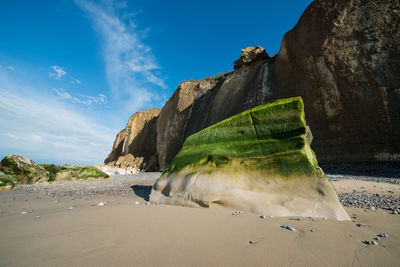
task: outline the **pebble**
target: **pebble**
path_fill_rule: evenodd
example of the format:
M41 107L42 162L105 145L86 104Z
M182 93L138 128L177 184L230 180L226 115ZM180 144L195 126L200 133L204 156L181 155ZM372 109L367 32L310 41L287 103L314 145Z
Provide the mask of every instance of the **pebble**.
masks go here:
M39 219L41 217L38 215L35 217Z
M261 215L260 218L262 219L266 219L266 216L265 215Z
M238 215L243 213L243 211L235 211L231 214L234 215Z
M378 237L388 238L388 235L384 233L380 233L379 232Z
M27 213L24 211L20 213L25 214Z
M151 203L150 202L146 202L145 205L150 205Z
M359 223L357 224L356 225L356 226L361 227L365 227L365 224Z
M343 193L338 195L339 199L342 204L347 207L364 208L362 209L372 210L381 209L389 211L393 214L399 214L400 210L400 198L393 195L370 194L350 193Z
M105 205L104 202L101 202L96 205L98 206L104 206Z
M296 229L288 225L283 225L280 227L291 231L296 231Z
M361 242L368 245L378 245L378 243L377 242L372 240L373 241L365 240Z
M137 201L133 204L138 205L141 203L138 201Z
M255 242L251 240L250 239L249 244L255 244Z
M329 218L325 217L324 216L323 220L327 220Z
M311 229L310 232L315 232L315 230L313 229Z

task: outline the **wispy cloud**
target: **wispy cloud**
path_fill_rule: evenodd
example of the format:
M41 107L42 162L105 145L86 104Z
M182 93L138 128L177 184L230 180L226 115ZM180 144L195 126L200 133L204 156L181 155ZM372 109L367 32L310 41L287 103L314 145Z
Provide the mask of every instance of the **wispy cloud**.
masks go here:
M0 147L2 151L9 151L12 153L17 153L22 150L37 159L52 159L59 162L68 162L101 163L107 154L113 139L113 131L102 126L67 108L49 103L44 103L5 92L0 90L0 111L3 115L0 119L0 134L1 138Z
M166 88L165 82L157 73L160 68L149 46L145 44L137 29L136 25L131 16L126 14L127 1L108 1L107 4L101 5L94 2L83 0L76 0L77 5L81 7L88 15L92 22L95 29L100 35L104 44L104 54L106 65L107 80L115 98L125 98L129 95L130 106L137 109L157 98L156 91L162 88Z
M14 71L16 69L12 66L8 66L8 70L9 69Z
M81 84L81 81L73 77L72 76L70 80L72 84Z
M80 97L75 97L71 95L62 88L53 88L53 91L55 91L59 97L63 99L72 101L73 103L77 103L86 105L86 106L90 107L94 104L105 104L106 102L107 97L105 95L101 94L97 96L90 96L80 95Z
M63 76L67 74L67 72L61 67L57 66L53 66L51 67L54 72L49 72L49 76L54 78L56 80L60 80Z

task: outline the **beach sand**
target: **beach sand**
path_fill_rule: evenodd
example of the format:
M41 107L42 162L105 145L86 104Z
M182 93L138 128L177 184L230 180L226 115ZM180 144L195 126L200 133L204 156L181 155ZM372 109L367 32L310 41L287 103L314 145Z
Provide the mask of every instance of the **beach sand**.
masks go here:
M277 217L262 219L259 214L244 213L232 216L232 210L225 209L189 208L169 205L145 204L152 184L157 174L150 177L127 177L123 179L112 178L107 181L79 181L61 184L22 186L7 192L0 192L0 266L400 266L400 216L380 209L374 210L345 207L352 221L339 221L298 217ZM340 180L334 182L339 193L356 190L372 190L370 193L391 191L397 198L400 194L399 185L372 182ZM367 245L361 242L367 240L371 241L380 233L385 233L389 237L378 240L376 245ZM280 227L285 224L297 230L291 231ZM358 222L366 225L357 227Z

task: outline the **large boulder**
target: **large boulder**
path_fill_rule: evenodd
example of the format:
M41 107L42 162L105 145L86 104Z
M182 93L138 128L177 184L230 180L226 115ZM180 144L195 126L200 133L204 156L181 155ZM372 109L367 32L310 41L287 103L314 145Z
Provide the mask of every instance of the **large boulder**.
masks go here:
M156 108L137 112L131 116L127 124L126 128L118 133L114 142L113 147L111 152L105 160L105 164L112 167L124 169L130 169L134 171L146 168L150 163L151 159L155 156L157 148L157 121L160 109Z
M0 170L4 173L12 176L16 179L15 183L30 184L41 182L46 182L50 177L49 172L43 167L37 164L33 161L26 157L22 155L8 155L1 160L0 166Z
M341 220L348 220L348 216L339 202L333 186L318 166L316 158L307 141L307 127L305 122L302 99L298 97L277 101L259 106L236 115L203 130L187 138L181 150L154 185L149 201L188 206L200 206L207 207L220 206L277 216L301 216L324 217Z

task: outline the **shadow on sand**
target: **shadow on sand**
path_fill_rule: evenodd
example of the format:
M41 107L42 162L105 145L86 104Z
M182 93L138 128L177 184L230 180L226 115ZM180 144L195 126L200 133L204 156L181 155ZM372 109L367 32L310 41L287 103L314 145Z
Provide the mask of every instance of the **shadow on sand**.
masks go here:
M149 199L151 192L152 186L138 185L133 185L131 187L133 191L137 196L142 198L146 201L149 201Z

